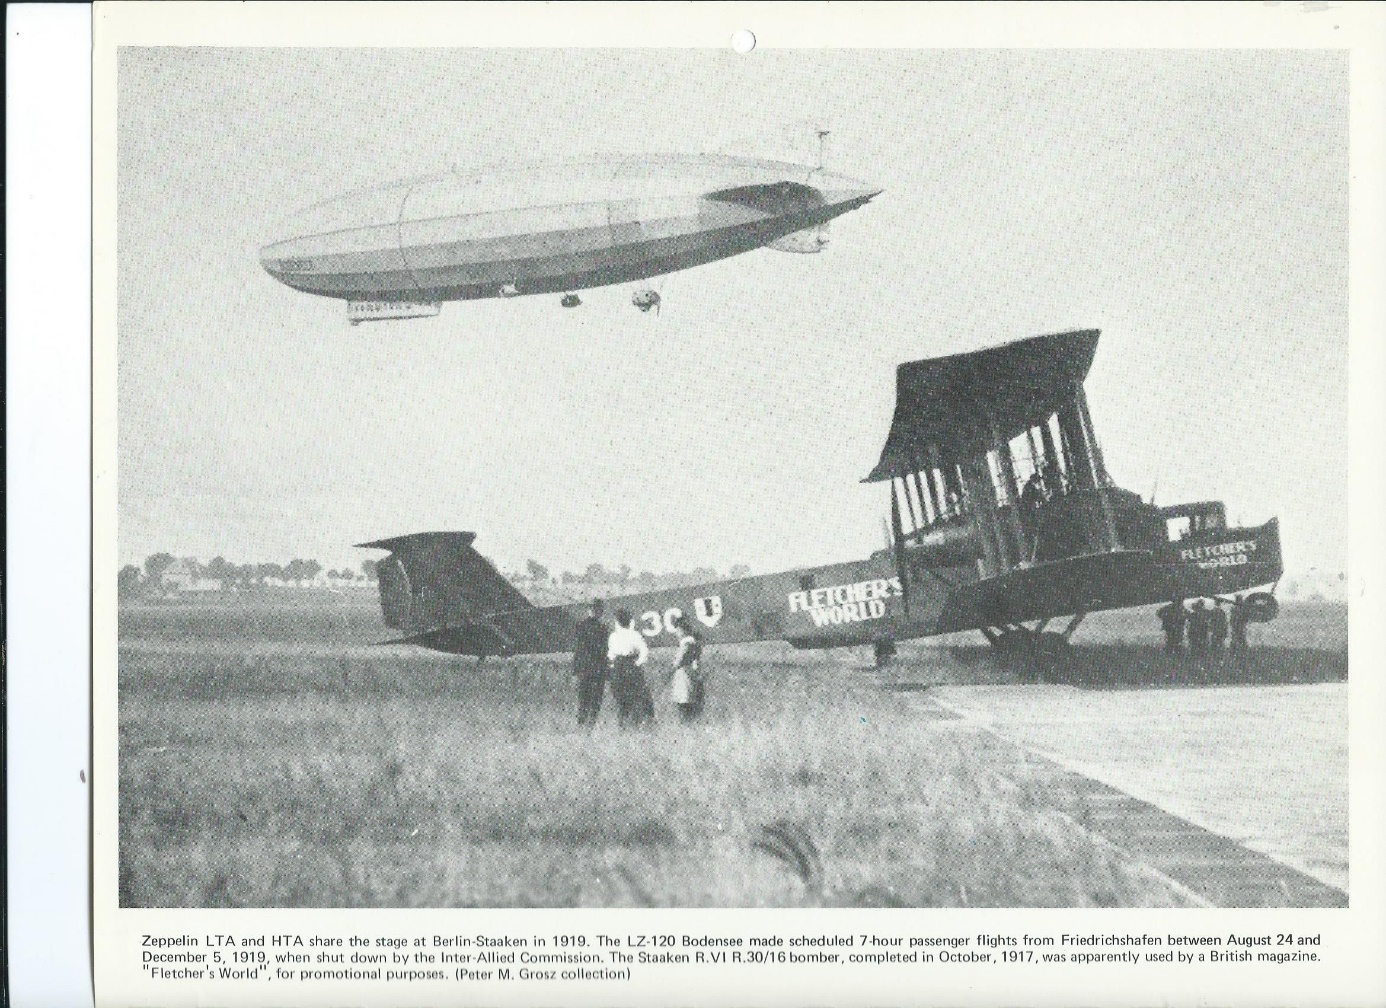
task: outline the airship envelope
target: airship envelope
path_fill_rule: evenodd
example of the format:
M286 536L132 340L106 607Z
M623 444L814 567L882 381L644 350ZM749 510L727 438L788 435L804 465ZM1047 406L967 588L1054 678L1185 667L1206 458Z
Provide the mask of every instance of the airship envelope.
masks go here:
M483 172L455 172L403 181L331 199L295 215L286 227L288 236L261 249L261 263L272 276L290 287L313 294L359 302L419 304L575 290L625 282L681 270L765 246L792 252L817 252L825 242L827 222L866 203L880 191L863 182L804 165L718 156L644 156L604 161L501 168Z

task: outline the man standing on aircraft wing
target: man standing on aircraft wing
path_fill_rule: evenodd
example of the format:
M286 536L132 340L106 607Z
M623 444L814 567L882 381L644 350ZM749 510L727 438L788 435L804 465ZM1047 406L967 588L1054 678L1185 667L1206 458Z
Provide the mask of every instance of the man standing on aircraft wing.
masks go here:
M611 663L612 689L618 705L618 722L623 727L636 726L653 719L653 705L643 667L648 659L649 651L642 634L631 626L632 616L628 610L620 609L615 614L616 626L608 638L607 655Z
M573 666L578 698L577 723L581 726L590 726L597 721L603 697L607 674L608 628L603 619L603 602L599 599L592 602L590 616L580 621L576 629Z
M1020 495L1020 516L1026 539L1026 548L1030 555L1034 554L1039 523L1039 513L1047 498L1045 487L1045 477L1042 469L1036 468L1025 483Z

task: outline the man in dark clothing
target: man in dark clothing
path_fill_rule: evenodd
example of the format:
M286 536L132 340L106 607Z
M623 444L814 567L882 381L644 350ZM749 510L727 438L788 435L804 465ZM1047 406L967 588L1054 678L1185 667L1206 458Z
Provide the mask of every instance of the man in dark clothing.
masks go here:
M1230 618L1230 650L1234 652L1244 651L1248 648L1247 628L1250 621L1248 617L1248 610L1243 601L1243 596L1237 595L1234 601Z
M1214 606L1209 613L1209 649L1216 653L1222 653L1228 635L1229 623L1226 611L1223 607L1223 599L1217 599Z
M607 646L609 630L603 619L603 602L596 599L592 604L590 616L577 623L573 665L578 697L577 721L580 726L593 725L597 720L603 697L607 674Z
M1027 545L1027 550L1032 557L1034 553L1039 522L1039 514L1047 498L1044 471L1037 468L1025 483L1019 498L1021 522Z
M1181 651L1183 647L1187 615L1183 607L1183 599L1176 599L1157 610L1157 616L1161 624L1165 638L1165 652L1174 653Z
M1020 495L1020 502L1025 509L1032 511L1038 510L1048 498L1045 485L1045 471L1037 468L1026 481Z
M1194 602L1187 616L1187 634L1189 648L1191 652L1200 654L1206 652L1208 644L1210 621L1210 614L1203 599L1199 599Z

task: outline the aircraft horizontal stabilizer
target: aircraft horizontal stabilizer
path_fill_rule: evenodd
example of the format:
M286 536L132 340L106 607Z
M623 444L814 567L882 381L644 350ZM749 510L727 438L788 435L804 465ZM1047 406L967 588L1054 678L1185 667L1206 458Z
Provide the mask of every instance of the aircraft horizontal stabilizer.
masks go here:
M483 623L465 623L457 626L428 631L383 641L376 642L370 646L414 645L449 654L484 656L506 653L506 643L495 629Z
M429 634L419 634L409 636L380 641L371 642L366 646L375 647L379 647L403 645L423 645Z

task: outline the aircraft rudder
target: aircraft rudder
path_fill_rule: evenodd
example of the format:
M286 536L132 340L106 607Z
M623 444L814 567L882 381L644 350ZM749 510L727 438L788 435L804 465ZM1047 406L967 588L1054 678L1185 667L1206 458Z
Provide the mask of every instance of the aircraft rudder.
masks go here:
M460 626L493 613L532 608L532 603L500 574L493 564L474 549L475 532L427 532L391 537L359 544L361 548L389 550L389 554L376 565L383 619L387 627L413 633Z

